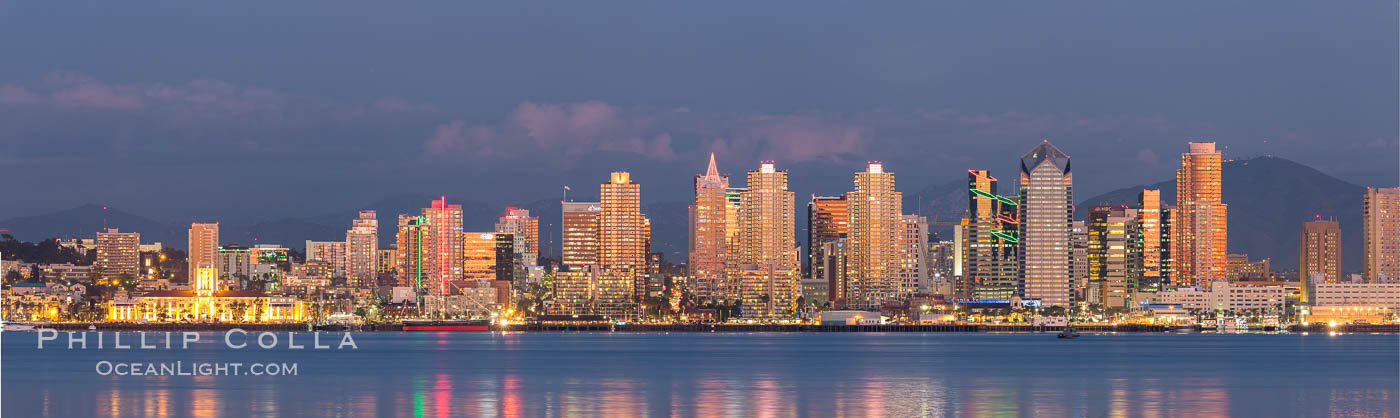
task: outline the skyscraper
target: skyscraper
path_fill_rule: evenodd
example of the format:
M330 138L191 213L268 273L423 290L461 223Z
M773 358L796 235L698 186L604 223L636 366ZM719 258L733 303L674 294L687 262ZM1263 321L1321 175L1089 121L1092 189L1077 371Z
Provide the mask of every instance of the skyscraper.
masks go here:
M1400 283L1400 187L1392 188L1368 188L1363 198L1363 219L1362 223L1364 251L1363 258L1365 280L1371 283Z
M1341 232L1338 222L1318 219L1311 221L1304 222L1300 231L1299 273L1301 294L1299 299L1305 303L1311 301L1311 297L1308 293L1309 283L1325 283L1341 283Z
M1089 231L1085 221L1073 221L1072 228L1071 244L1073 248L1073 262L1071 268L1071 277L1074 281L1074 287L1076 302L1086 301L1089 294L1088 288L1089 278Z
M1073 252L1071 240L1074 209L1070 158L1047 141L1038 145L1020 159L1019 251L1020 279L1024 288L1023 298L1040 300L1043 306L1068 306L1073 300L1073 283L1071 275Z
M826 263L825 256L821 253L827 243L834 242L847 236L849 223L848 206L845 194L837 197L819 196L814 195L808 205L808 276L815 279L824 279L828 277L822 269ZM833 287L828 295L832 301L844 296L837 294Z
M428 253L431 249L429 242L430 233L428 227L426 218L418 215L402 214L398 217L395 254L397 263L397 268L398 287L410 287L417 291L422 291L426 289L426 285L431 282L431 274L430 270L431 258L427 257Z
M609 182L600 184L600 207L598 234L598 260L601 276L596 282L595 300L602 310L624 315L622 304L630 303L635 296L633 292L637 275L645 274L646 256L644 229L644 217L640 210L640 185L631 181L628 172L612 172Z
M103 279L108 281L117 279L136 280L140 274L138 260L140 256L140 233L131 232L123 233L115 228L110 228L103 232L97 232L95 242L96 257L93 266Z
M928 293L931 285L930 278L929 225L926 217L914 215L901 215L901 229L899 245L900 252L899 259L899 287L897 293L900 298L909 298L919 293Z
M506 209L505 215L499 217L495 225L495 233L502 234L511 234L514 240L512 247L514 252L518 255L522 266L533 266L538 265L539 244L539 218L530 214L529 210L511 207Z
M1130 308L1132 292L1137 288L1142 268L1141 243L1138 239L1137 209L1123 206L1094 206L1089 213L1088 233L1089 290L1091 302L1098 303L1110 308Z
M193 279L198 272L201 266L214 269L210 277L218 277L217 273L219 242L219 223L192 223L191 227L188 232L188 281L193 283Z
M1142 276L1139 283L1139 290L1150 292L1156 292L1163 289L1170 270L1169 264L1170 238L1164 219L1164 206L1160 197L1160 190L1154 189L1145 189L1138 195L1138 222L1141 234L1143 266Z
M694 204L689 207L690 240L688 266L692 281L690 288L695 296L703 299L720 300L731 299L725 285L727 247L727 207L726 190L729 178L719 175L712 152L706 173L694 177Z
M776 170L773 161L763 161L759 170L750 170L747 175L747 190L741 194L739 259L741 274L741 293L744 316L750 318L794 318L797 309L796 300L800 295L800 262L795 240L794 195L788 188L788 172Z
M352 223L352 227L346 232L345 251L345 263L347 283L356 287L367 288L375 287L378 270L378 224L376 212L372 210L362 210Z
M434 200L429 208L424 208L422 217L427 221L427 241L425 259L431 260L427 283L424 284L431 296L445 296L453 294L452 283L463 278L463 242L462 211L460 205L446 203L446 199L443 197L438 200Z
M305 244L305 256L307 261L322 261L328 263L331 267L333 277L348 278L346 264L346 251L347 247L345 241L317 241L307 240ZM347 283L354 285L355 282L347 280Z
M978 300L1007 300L1022 294L1019 278L1018 241L1017 200L998 194L997 189L998 180L984 170L969 170L969 218L963 220L965 256L965 283L971 298Z
M849 225L847 255L849 268L850 286L846 291L849 305L862 308L878 308L881 303L894 297L898 289L900 252L899 244L904 225L900 218L902 214L902 194L895 189L894 173L884 171L881 162L870 162L865 171L854 173L854 190L847 194Z
M563 202L562 207L562 253L561 264L581 268L598 264L598 229L602 208L599 202Z
M1181 155L1181 167L1177 172L1177 204L1173 211L1172 253L1173 263L1173 285L1177 287L1207 286L1215 280L1225 280L1227 232L1227 205L1222 203L1221 153L1217 151L1214 142L1200 143L1191 142L1188 152Z

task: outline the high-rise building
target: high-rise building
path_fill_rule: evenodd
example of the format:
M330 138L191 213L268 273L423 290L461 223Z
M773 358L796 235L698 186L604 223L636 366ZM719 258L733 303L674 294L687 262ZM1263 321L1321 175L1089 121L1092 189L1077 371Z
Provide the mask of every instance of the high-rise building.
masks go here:
M139 264L140 252L140 233L131 232L123 233L115 228L110 228L103 232L98 232L95 239L96 257L93 267L104 280L110 281L124 278L128 280L137 280L140 272Z
M503 216L499 217L495 226L495 232L499 234L511 234L514 240L513 247L514 254L519 256L521 266L533 266L538 265L539 244L539 218L530 214L529 210L520 208L510 207Z
M727 187L725 191L725 216L726 222L725 253L724 257L725 263L724 284L720 287L725 289L725 294L713 298L722 301L738 301L741 296L741 272L739 260L741 248L741 225L740 210L742 193L748 188L736 187Z
M211 277L217 277L218 254L219 244L219 228L218 223L192 223L191 227L188 232L188 267L187 272L189 276L188 280L191 284L195 280L190 280L198 273L201 265L215 269Z
M1177 205L1173 210L1172 231L1173 285L1177 287L1208 286L1215 280L1225 280L1227 232L1227 206L1222 201L1221 153L1217 150L1214 142L1200 143L1191 142L1188 152L1181 155L1181 167L1177 172Z
M239 245L232 244L218 248L218 262L215 271L217 273L220 285L227 289L246 289L252 274L251 270L252 258L250 249Z
M346 232L345 251L345 263L347 283L356 287L367 288L376 286L376 280L378 272L378 224L376 212L372 210L361 210L357 219L353 220L352 227Z
M902 212L902 194L896 190L894 173L885 171L881 162L870 162L865 171L854 173L854 190L847 194L849 225L847 248L849 287L846 291L849 305L865 309L879 308L882 302L892 299L898 290L899 285L900 237L903 231Z
M709 164L705 174L694 176L694 204L689 207L689 219L690 235L688 267L692 283L690 288L693 295L699 298L713 300L726 300L733 299L730 290L726 288L726 260L730 256L727 243L728 229L726 189L728 188L728 178L720 175L715 164L714 155L711 154Z
M842 238L834 241L825 242L819 254L822 264L820 272L824 277L817 278L827 280L828 300L835 304L842 303L847 299L847 290L850 286L849 265L847 256L846 239Z
M1226 277L1227 281L1269 280L1271 271L1269 258L1255 261L1250 260L1248 254L1227 254L1227 266Z
M386 274L395 272L398 264L397 248L388 248L386 249L380 249L376 252L377 258L377 274Z
M1363 198L1363 217L1362 224L1364 251L1363 253L1364 277L1369 283L1400 283L1400 187L1390 188L1368 188Z
M795 241L794 194L788 190L788 172L776 170L773 161L763 161L758 169L747 172L747 190L741 194L739 259L741 274L741 292L743 313L746 318L790 318L795 316L797 309L797 299L800 295L800 258Z
M446 296L454 293L452 286L454 282L463 279L463 243L462 210L460 205L446 203L446 199L443 197L438 200L434 200L429 208L424 208L422 217L427 220L427 249L426 258L431 260L430 279L426 284L430 296Z
M430 241L431 233L428 227L427 218L418 215L402 214L398 217L396 238L395 263L397 272L398 286L412 288L416 291L424 291L431 282L431 264L432 258L428 256L431 250Z
M628 172L612 172L609 182L600 184L600 207L598 234L598 261L601 277L596 281L595 300L602 311L613 310L633 301L637 276L645 274L646 262L645 234L644 229L645 218L640 209L640 185L631 181ZM625 311L625 307L617 310Z
M327 262L331 266L333 277L348 278L346 260L347 246L345 241L318 241L306 240L305 255L307 261L315 260ZM357 283L347 280L347 284L355 285Z
M579 268L597 265L599 253L598 249L599 227L600 216L602 208L599 202L563 202L562 207L562 255L561 264Z
M930 242L929 257L929 274L931 283L927 292L931 295L941 295L947 298L953 298L955 294L954 273L956 267L960 262L956 257L961 254L956 248L956 241Z
M1089 231L1085 221L1074 221L1072 225L1071 244L1073 248L1073 262L1071 268L1071 277L1074 281L1074 286L1076 302L1086 301L1089 294L1088 287L1090 271L1089 264Z
M1138 239L1137 209L1123 206L1096 206L1090 209L1088 227L1088 253L1090 302L1098 303L1110 308L1131 308L1132 294L1137 287L1142 268L1141 243Z
M1321 283L1333 284L1341 282L1341 230L1337 221L1319 219L1311 221L1304 222L1300 231L1300 243L1299 266L1300 288L1305 289L1299 299L1303 302L1311 302L1306 292L1308 280L1315 275L1321 275Z
M1008 300L1022 294L1019 278L1018 239L1018 215L1017 200L997 193L998 180L984 170L969 170L969 217L963 220L965 236L965 280L971 298L978 300Z
M1071 241L1074 210L1072 179L1070 158L1047 141L1038 145L1020 159L1019 239L1020 275L1024 298L1040 300L1043 306L1068 306L1073 300L1073 282L1070 274L1073 252Z
M1138 222L1141 233L1143 265L1142 276L1139 283L1139 290L1147 292L1156 292L1165 288L1170 270L1170 236L1166 221L1166 209L1160 197L1160 190L1154 189L1144 189L1138 196Z
M807 274L813 278L824 278L828 276L821 270L827 261L821 252L827 243L834 242L847 236L849 223L848 206L845 195L834 197L814 195L808 205L808 266ZM832 294L830 299L834 300L838 298Z
M910 298L917 294L929 292L930 285L929 252L929 225L926 217L914 215L901 215L902 225L899 244L900 251L898 276L899 280L898 297L905 299Z
M496 276L497 258L497 243L496 234L491 232L467 232L462 234L463 238L463 274L462 279L468 281L485 281L494 280Z

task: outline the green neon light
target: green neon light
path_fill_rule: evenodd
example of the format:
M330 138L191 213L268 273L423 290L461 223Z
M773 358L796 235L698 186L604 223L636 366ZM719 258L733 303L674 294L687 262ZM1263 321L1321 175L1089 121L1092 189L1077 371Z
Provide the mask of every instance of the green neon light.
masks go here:
M993 229L988 232L994 236L1013 243L1018 243L1018 238L1017 233L1013 231L1012 232L1008 232L998 229Z
M417 234L418 232L417 247L416 284L416 291L421 293L422 287L422 268L423 264L422 259L423 251L422 247L423 243L423 230L422 225L426 220L422 215L417 218Z
M969 190L976 195L984 197L989 199L993 199L1009 205L1016 206L1017 202L1013 200L1003 196L992 194L976 188L970 188Z

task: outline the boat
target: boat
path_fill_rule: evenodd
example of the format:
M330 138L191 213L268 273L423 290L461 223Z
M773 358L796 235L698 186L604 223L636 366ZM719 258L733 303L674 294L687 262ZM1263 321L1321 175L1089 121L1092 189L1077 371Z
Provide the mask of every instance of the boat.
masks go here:
M1079 334L1076 327L1072 325L1067 325L1057 336L1057 338L1064 339L1071 339L1078 338Z
M32 331L36 328L32 324L20 323L4 323L3 327L3 331Z
M490 320L460 320L458 321L403 321L403 331L490 331Z
M87 328L87 330L91 331L95 331L97 329L95 326L95 324L90 324Z

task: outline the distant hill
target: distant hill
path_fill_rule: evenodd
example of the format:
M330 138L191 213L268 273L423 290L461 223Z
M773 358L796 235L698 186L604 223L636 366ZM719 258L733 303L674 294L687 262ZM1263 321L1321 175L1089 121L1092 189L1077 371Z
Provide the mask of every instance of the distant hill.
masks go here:
M1336 218L1342 230L1342 263L1346 271L1359 271L1361 267L1361 239L1359 228L1361 221L1363 186L1354 185L1293 161L1276 157L1260 157L1228 162L1222 166L1223 186L1223 200L1228 206L1228 250L1232 253L1247 253L1252 259L1271 258L1273 270L1296 270L1298 265L1299 231L1301 223L1320 215L1323 219ZM1082 220L1093 205L1136 204L1137 195L1143 188L1160 189L1164 200L1175 203L1175 179L1154 184L1120 189L1082 200L1077 207L1077 218Z
M186 228L180 228L116 209L94 204L87 204L73 208L42 215L18 217L0 221L0 229L8 229L10 234L19 240L33 242L54 238L68 239L77 238L90 239L105 228L117 228L124 232L140 232L142 243L161 242L167 246L185 247L187 243Z

